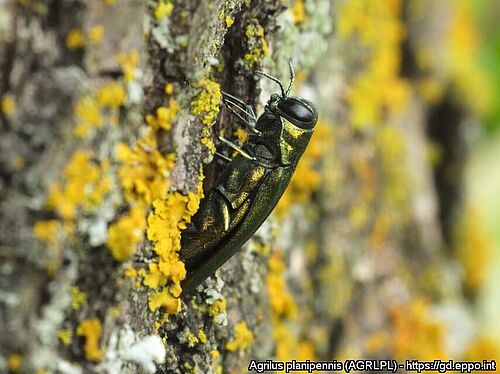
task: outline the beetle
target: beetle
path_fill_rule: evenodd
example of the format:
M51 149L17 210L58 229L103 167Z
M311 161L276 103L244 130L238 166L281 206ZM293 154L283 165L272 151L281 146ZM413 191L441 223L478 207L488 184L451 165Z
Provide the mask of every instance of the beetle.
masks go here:
M228 109L243 121L250 131L249 140L241 147L220 136L222 142L238 152L232 160L219 153L228 163L202 201L189 226L182 232L179 256L184 263L187 271L186 277L181 284L184 295L192 293L194 289L238 251L260 227L276 205L289 183L299 160L308 145L318 118L318 113L315 105L306 99L289 96L294 78L293 68L290 62L290 82L286 91L279 80L261 71L256 72L270 79L279 85L281 92L272 94L265 107L263 114L257 120L251 107L232 95L222 92L223 101Z

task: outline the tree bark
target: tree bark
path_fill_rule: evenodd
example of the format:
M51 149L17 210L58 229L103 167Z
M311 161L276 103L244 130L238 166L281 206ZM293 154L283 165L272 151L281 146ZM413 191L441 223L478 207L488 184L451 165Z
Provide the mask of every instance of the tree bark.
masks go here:
M453 230L463 211L462 167L466 146L463 129L474 110L455 83L459 79L437 63L421 64L421 50L447 48L450 42L438 22L453 22L457 10L453 2L440 2L439 12L426 0L418 11L403 0L379 3L332 0L226 0L82 1L56 0L48 2L26 1L0 1L0 79L1 117L0 218L0 370L16 372L145 372L174 373L245 372L250 360L327 360L365 357L426 359L464 357L475 336L474 331L450 349L441 328L460 329L458 319L446 322L442 315L454 310L474 325L470 310L478 284L467 283L467 263L461 263ZM288 59L298 72L293 93L316 102L321 116L317 133L276 213L236 255L200 287L194 297L178 302L178 248L174 242L196 209L190 209L210 187L226 165L214 156L214 147L227 154L216 135L243 140L236 117L220 106L220 90L231 93L257 109L257 116L277 86L254 73L258 68L288 83ZM159 255L160 239L153 232L154 219L174 222L168 229L173 243L168 262ZM440 155L435 169L428 161L430 139ZM152 300L163 291L170 297L156 308ZM420 348L404 340L408 333ZM167 211L161 217L159 205L166 203ZM164 265L171 266L169 271L154 270Z

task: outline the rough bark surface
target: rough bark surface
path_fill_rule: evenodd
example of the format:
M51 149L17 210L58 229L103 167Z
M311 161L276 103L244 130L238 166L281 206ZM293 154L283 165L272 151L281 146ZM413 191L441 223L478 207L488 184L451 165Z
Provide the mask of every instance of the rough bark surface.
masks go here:
M463 299L466 275L461 275L452 231L460 214L465 121L471 113L454 84L457 79L438 64L422 65L416 57L423 48L444 49L448 42L440 24L453 16L453 2L423 2L418 11L397 0L373 6L367 1L331 0L199 0L105 1L55 0L47 1L0 1L0 96L3 100L0 134L0 372L123 373L245 372L250 359L265 359L410 358L463 357L476 333L463 336L450 347L445 341L444 326L456 332L464 320L474 326L470 311L475 287ZM175 290L174 270L164 285L152 279L151 265L158 264L158 248L149 231L154 202L180 196L200 197L200 176L206 191L225 164L213 156L213 146L223 150L215 135L236 139L240 123L213 98L222 90L233 94L259 110L276 87L255 74L258 68L287 81L289 58L298 72L295 93L318 103L321 131L277 214L270 217L252 240L174 313L174 300L153 308L150 297L159 290ZM429 138L442 153L436 168L428 161ZM135 222L121 226L117 239L110 228L134 216L134 207L142 207ZM121 240L132 245L133 252L124 255L109 248ZM435 77L434 90L418 90ZM166 190L155 196L156 180ZM452 312L460 317L447 319L442 316ZM171 205L168 217L179 215ZM124 182L127 172L136 181Z

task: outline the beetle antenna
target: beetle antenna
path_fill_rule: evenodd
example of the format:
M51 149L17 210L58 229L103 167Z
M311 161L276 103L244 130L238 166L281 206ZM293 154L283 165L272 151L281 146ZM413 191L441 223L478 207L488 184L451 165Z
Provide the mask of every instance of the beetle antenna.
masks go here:
M288 96L291 91L293 83L294 83L295 77L295 73L292 62L293 61L289 60L290 78L290 80L286 93L285 97L286 96Z
M287 95L281 82L276 78L262 71L258 70L255 71L255 72L277 83L280 87L283 97L286 97Z

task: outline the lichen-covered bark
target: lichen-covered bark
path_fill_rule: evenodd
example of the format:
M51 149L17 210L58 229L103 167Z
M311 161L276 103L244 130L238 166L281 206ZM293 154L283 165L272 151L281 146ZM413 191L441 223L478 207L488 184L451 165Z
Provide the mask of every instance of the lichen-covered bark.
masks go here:
M463 211L461 165L466 145L462 131L468 117L480 112L481 106L467 90L481 90L480 79L471 80L468 74L475 73L473 46L463 49L460 30L474 32L463 2L420 2L419 8L406 1L295 0L291 1L245 0L59 1L30 1L0 1L0 92L1 104L0 201L0 371L25 372L203 372L244 372L250 359L304 360L366 357L423 358L482 358L474 340L480 333L471 328L454 347L445 345L464 320L473 325L470 309L480 283L470 264L470 249L462 243L477 243L474 235L456 240L453 228ZM180 285L186 271L178 256L180 235L225 164L213 155L216 148L226 154L217 134L242 143L248 138L237 119L221 106L221 89L256 107L258 114L276 85L254 74L258 68L287 82L290 58L298 72L293 93L316 102L321 115L316 134L278 208L246 246L198 289L193 298L182 298ZM444 51L464 62L465 71L433 51ZM442 316L452 312L458 317L449 319Z

